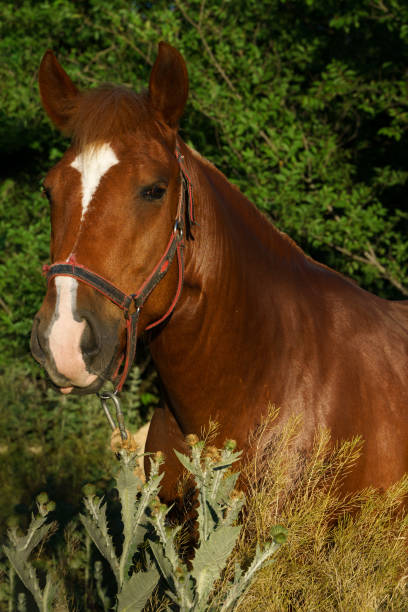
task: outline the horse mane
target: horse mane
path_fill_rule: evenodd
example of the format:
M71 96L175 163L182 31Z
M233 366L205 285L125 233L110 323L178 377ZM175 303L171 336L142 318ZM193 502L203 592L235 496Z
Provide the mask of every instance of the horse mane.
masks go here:
M82 92L75 101L75 105L69 109L70 119L66 132L71 138L76 148L80 150L92 143L112 140L127 134L141 130L146 131L146 127L152 122L152 113L147 91L138 95L127 87L108 84L104 84L96 88Z

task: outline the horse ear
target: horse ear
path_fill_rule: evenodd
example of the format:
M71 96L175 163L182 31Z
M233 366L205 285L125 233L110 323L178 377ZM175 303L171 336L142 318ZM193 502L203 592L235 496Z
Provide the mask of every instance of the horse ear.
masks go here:
M55 125L62 131L67 128L79 91L70 78L58 62L52 50L47 50L42 59L39 70L39 88L43 106L48 115Z
M160 42L158 55L152 70L149 83L149 95L151 103L155 110L159 112L165 122L171 127L177 127L180 118L183 112L188 96L188 75L186 65L184 60L180 53L172 46L164 42Z

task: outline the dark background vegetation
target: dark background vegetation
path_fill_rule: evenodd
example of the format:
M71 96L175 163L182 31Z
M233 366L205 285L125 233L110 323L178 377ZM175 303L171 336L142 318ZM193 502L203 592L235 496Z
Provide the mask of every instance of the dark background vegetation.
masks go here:
M82 484L90 479L104 488L113 461L107 449L108 430L96 398L62 398L48 388L44 375L30 357L28 345L31 323L45 290L40 264L48 261L49 210L40 192L41 178L60 157L68 144L51 125L40 106L36 72L45 49L52 48L71 77L84 89L105 82L118 82L139 90L146 87L159 40L166 40L182 51L189 69L191 94L181 128L183 138L219 167L275 224L298 242L306 252L351 277L368 290L391 300L408 297L407 183L408 107L408 6L404 0L235 0L159 1L97 0L3 1L0 6L0 382L0 523L13 512L26 515L34 494L45 488L56 502L62 523L76 512ZM129 423L134 429L143 422L157 399L154 375L144 353L122 396Z

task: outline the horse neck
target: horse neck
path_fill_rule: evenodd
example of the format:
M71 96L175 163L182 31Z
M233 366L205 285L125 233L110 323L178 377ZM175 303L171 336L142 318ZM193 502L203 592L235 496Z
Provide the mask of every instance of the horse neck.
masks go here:
M179 423L186 432L197 430L196 417L189 408L205 402L207 416L218 419L221 405L228 406L232 388L236 391L237 381L248 381L248 354L244 360L242 354L252 346L254 334L263 333L262 327L270 317L273 307L269 299L265 299L265 285L282 276L280 268L298 260L301 252L290 240L275 229L263 216L217 169L181 144L186 164L192 177L197 225L192 227L193 239L188 240L185 249L185 277L183 290L178 306L167 324L151 341L150 346L152 355L168 397Z

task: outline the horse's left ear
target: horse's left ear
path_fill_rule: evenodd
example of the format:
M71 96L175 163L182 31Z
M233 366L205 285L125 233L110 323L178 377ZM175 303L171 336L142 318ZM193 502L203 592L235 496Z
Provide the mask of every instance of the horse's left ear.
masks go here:
M153 107L159 113L166 124L173 128L177 127L180 118L183 112L188 96L188 75L185 62L179 51L167 43L159 42L159 52L151 73L149 84L149 96Z

